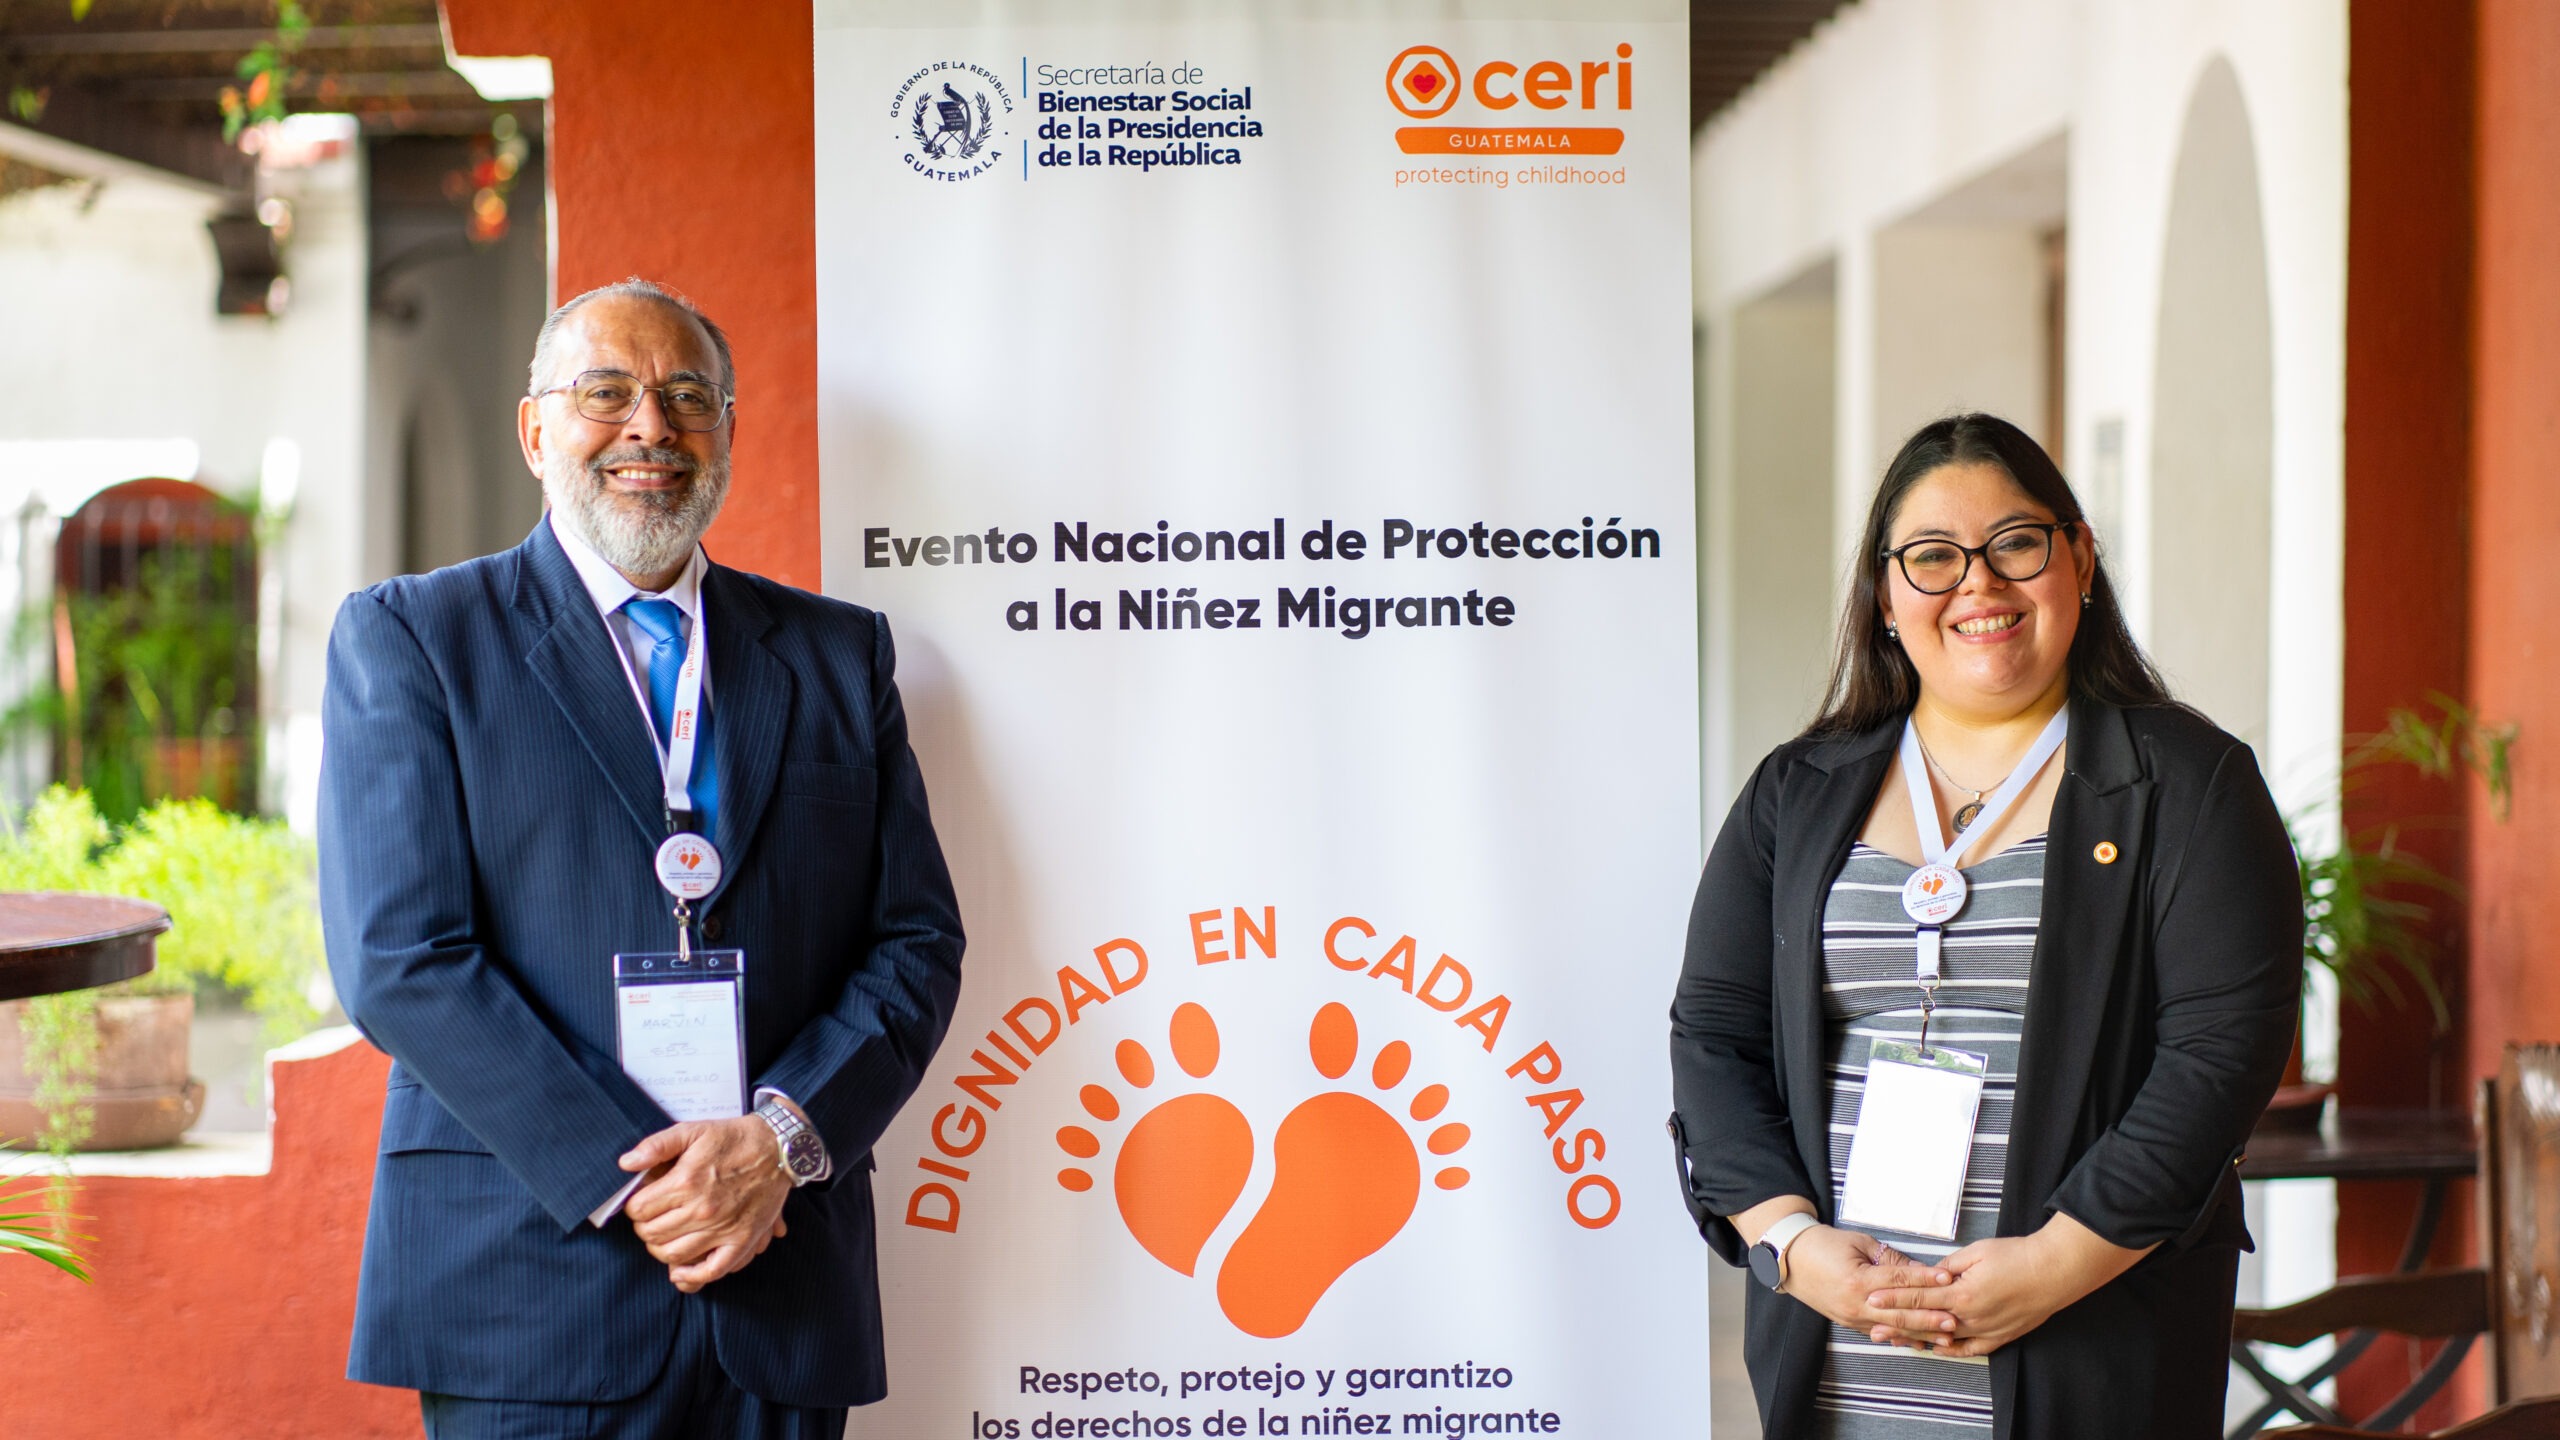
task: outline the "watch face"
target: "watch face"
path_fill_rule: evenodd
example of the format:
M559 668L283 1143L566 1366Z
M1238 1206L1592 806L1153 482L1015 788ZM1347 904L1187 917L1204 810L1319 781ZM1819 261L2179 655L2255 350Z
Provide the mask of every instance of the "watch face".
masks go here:
M802 1178L815 1177L821 1166L821 1141L812 1133L804 1130L793 1135L785 1146L786 1161L791 1171Z
M1774 1248L1764 1243L1752 1246L1748 1253L1748 1264L1753 1275L1765 1286L1774 1291L1781 1281L1779 1258Z

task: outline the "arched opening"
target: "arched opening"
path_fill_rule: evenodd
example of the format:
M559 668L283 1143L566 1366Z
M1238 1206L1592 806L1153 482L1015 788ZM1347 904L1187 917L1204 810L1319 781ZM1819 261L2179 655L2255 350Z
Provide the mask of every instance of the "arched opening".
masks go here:
M2151 649L2180 695L2228 730L2263 748L2268 714L2274 416L2268 270L2252 129L2236 74L2227 59L2215 58L2196 83L2183 125L2165 234L2156 350L2151 464Z
M257 560L251 511L200 484L175 479L141 479L99 491L64 521L56 541L51 637L56 686L39 702L53 726L56 779L88 789L109 819L125 819L154 799L200 795L237 810L255 791L250 733L256 713Z

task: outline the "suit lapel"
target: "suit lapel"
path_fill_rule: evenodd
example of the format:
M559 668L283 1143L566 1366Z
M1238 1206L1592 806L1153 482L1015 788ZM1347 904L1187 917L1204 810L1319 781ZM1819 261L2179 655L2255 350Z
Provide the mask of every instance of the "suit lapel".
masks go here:
M2001 1234L2024 1234L2040 1226L2042 1203L2058 1183L2109 1015L2125 994L2129 924L2147 862L2150 790L2124 714L2110 705L2074 704L2065 774L2049 826L2041 915L2031 968L1999 1228ZM2105 861L2098 858L2100 844L2114 847Z
M520 634L530 641L524 660L536 679L550 695L649 845L653 847L664 837L663 777L655 766L656 748L603 620L545 519L522 546L516 598Z
M1830 888L1876 799L1900 727L1889 726L1818 746L1806 756L1812 793L1782 797L1783 812L1804 824L1802 833L1777 849L1783 867L1773 878L1773 911L1785 928L1779 938L1785 959L1772 978L1783 1085L1800 1155L1817 1190L1818 1209L1829 1218L1830 1192L1828 1049L1824 1039L1822 922Z
M715 564L708 567L704 580L713 692L709 732L720 779L720 801L715 842L730 864L721 886L724 891L746 852L774 792L795 689L793 672L761 642L772 620L756 591L733 571Z

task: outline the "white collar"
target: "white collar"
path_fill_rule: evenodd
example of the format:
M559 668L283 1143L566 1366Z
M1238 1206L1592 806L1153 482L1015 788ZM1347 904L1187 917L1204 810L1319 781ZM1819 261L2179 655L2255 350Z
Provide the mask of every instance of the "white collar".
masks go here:
M576 531L574 524L564 524L556 510L549 515L553 533L602 616L611 616L633 597L662 598L673 602L697 625L701 620L701 582L707 561L698 543L676 580L656 596L642 590L598 554Z

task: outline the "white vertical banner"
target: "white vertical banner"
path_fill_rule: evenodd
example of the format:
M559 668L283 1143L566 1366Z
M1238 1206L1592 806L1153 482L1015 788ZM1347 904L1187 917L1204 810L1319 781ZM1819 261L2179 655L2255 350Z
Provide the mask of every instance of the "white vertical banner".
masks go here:
M1666 1019L1698 857L1686 9L1674 0L1448 5L816 2L815 57L823 543L827 591L883 610L970 939L960 1011L919 1093L875 1151L891 1396L853 1419L858 1437L1705 1434L1704 1255L1671 1179Z

